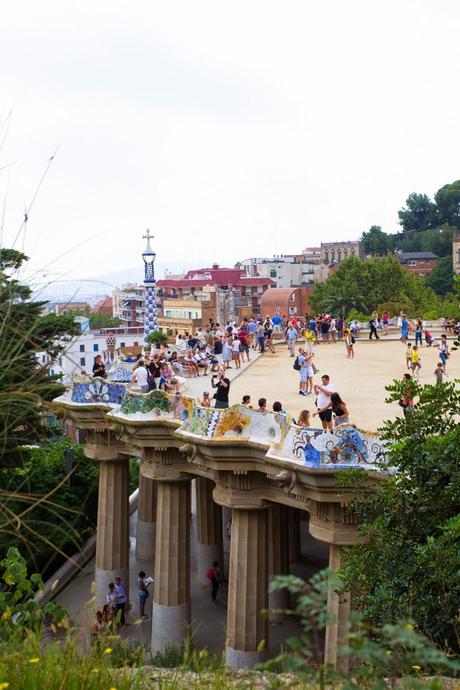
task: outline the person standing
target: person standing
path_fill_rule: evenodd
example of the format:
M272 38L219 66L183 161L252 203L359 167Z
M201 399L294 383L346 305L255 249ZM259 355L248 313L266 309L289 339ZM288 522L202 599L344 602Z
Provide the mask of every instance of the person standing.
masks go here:
M436 384L439 385L443 383L443 376L447 376L447 375L444 370L442 362L439 362L434 372L434 373L436 380Z
M406 367L409 371L410 370L412 365L412 346L410 342L407 345L406 351L405 353Z
M122 581L120 577L116 577L115 580L116 607L116 613L115 611L116 619L116 623L119 625L125 625L125 610L127 601L127 597L126 590Z
M108 586L108 590L106 595L107 615L107 621L111 624L115 617L116 611L117 598L115 591L115 586L112 581Z
M406 315L404 314L402 315L401 324L401 334L400 338L401 342L405 344L407 342L409 329L409 323Z
M416 322L415 333L415 345L420 345L418 346L422 347L422 343L423 327L422 321L419 317Z
M403 380L404 384L406 384L399 404L403 409L404 417L411 413L414 407L414 401L412 387L411 383L412 379L411 375L406 372L403 376Z
M217 600L217 595L220 582L220 574L219 563L218 561L214 561L208 570L207 577L210 581L212 590L211 591L211 600L213 603L217 603L216 598Z
M412 350L411 361L411 365L412 373L415 374L415 373L419 374L421 367L420 356L417 345L414 345L413 349Z
M214 380L218 377L213 373L211 380L211 384L212 388L217 388L216 392L214 396L215 400L215 409L225 409L229 407L229 402L230 380L224 376L224 372L221 370L217 384Z
M446 366L447 360L450 356L449 349L447 341L447 337L444 333L441 337L441 340L438 345L440 359L442 363L443 367L444 373L446 373Z
M385 310L382 314L382 320L384 333L385 337L389 332L389 316L387 311Z
M141 619L147 619L148 617L145 613L145 606L148 596L149 596L148 585L150 582L147 583L146 579L146 575L144 571L140 571L138 575L137 581L137 585L139 597L139 614Z
M137 383L143 393L147 393L149 391L148 372L144 365L144 360L139 360L137 368L134 371L132 375L131 381Z
M378 341L379 337L377 332L376 323L376 319L373 314L370 319L368 323L370 330L369 336L369 340L371 340L373 335Z
M295 357L295 348L297 336L297 331L291 323L288 328L287 335L288 348L290 355L290 357Z
M314 389L317 398L316 405L318 411L312 415L314 416L319 415L323 429L332 430L332 410L330 407L330 399L335 390L330 381L330 377L326 374L321 377L322 385L315 384Z
M265 331L263 323L260 320L257 325L255 333L256 333L257 343L260 352L264 354L265 348L264 342L265 340Z

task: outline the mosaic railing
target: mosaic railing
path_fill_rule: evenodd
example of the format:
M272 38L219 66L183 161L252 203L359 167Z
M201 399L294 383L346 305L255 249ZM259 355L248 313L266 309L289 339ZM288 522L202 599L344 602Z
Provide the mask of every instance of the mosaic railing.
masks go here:
M113 383L107 380L98 377L82 382L74 382L71 394L71 400L73 403L88 404L107 404L120 405L126 393L126 384L122 383Z
M144 394L131 391L127 392L116 415L130 416L137 415L146 415L151 418L160 416L181 421L185 420L192 412L193 404L193 400L179 393L171 395L159 390L154 390L149 393Z

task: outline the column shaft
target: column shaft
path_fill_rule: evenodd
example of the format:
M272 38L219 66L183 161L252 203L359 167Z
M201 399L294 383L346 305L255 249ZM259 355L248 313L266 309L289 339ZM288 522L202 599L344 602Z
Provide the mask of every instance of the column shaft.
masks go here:
M250 510L234 509L232 513L232 530L231 537L227 625L226 661L228 665L235 668L252 667L263 658L264 652L259 650L263 642L268 650L268 618L261 615L261 610L267 608L268 598L267 594L268 576L268 543L267 510Z
M157 516L154 591L152 611L152 634L151 643L152 651L164 651L170 645L180 646L190 624L190 514L191 508L190 481L158 481L157 492Z
M348 629L347 625L349 621L351 605L349 592L340 595L335 592L333 588L329 588L327 604L329 614L334 619L326 625L325 648L325 662L347 672L349 665L349 659L345 656L338 655L338 650L347 643L347 637ZM330 544L329 549L329 568L336 572L340 570L342 561L341 546Z
M197 578L203 584L210 584L206 576L209 568L214 561L218 561L222 572L224 565L223 561L222 518L222 508L213 501L213 496L214 482L206 478L196 477L196 484L197 518Z
M300 519L300 510L296 508L288 508L289 555L289 560L291 563L300 561L301 551L301 543L300 530L301 526Z
M136 532L136 559L153 562L155 550L156 510L156 484L154 480L146 477L141 473L139 479L139 487L138 510Z
M285 506L273 504L268 510L269 560L269 583L276 578L277 575L286 575L289 571L289 549L288 526L288 510ZM269 609L286 609L289 605L289 598L287 589L269 593ZM283 616L281 613L270 613L270 622L278 622L282 620Z
M128 458L119 460L100 462L96 549L96 566L95 579L97 604L102 605L105 601L108 585L116 577L121 577L128 595L129 591L129 518L128 475Z

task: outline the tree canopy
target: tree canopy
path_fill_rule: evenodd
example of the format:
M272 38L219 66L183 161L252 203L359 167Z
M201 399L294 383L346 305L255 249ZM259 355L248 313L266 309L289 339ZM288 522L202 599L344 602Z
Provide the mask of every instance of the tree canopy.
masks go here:
M416 230L423 230L437 226L438 222L437 207L426 194L410 193L406 200L406 206L398 211L399 221L405 231Z
M446 184L437 191L435 195L435 199L437 207L438 218L439 224L446 223L456 228L460 228L460 179L450 184Z
M406 271L394 256L388 256L361 261L355 257L351 257L342 262L336 271L323 283L316 283L310 302L315 311L326 311L333 314L339 314L344 306L346 314L353 310L369 315L374 309L386 309L390 312L397 313L402 309L414 315L421 314L432 307L436 300L436 296L433 291L425 286L423 279Z
M28 258L17 250L2 248L0 255L0 465L15 464L20 460L21 446L37 443L46 436L46 430L41 423L41 412L46 402L59 395L64 389L58 382L56 377L50 376L47 366L37 362L36 353L43 352L55 358L65 349L59 342L63 335L77 335L78 329L72 315L58 316L51 314L43 316L42 311L45 302L31 300L31 289L16 278L16 272Z
M445 295L453 291L453 276L454 278L452 258L451 256L446 256L439 259L436 265L430 274L426 279L426 285L431 288L439 295Z

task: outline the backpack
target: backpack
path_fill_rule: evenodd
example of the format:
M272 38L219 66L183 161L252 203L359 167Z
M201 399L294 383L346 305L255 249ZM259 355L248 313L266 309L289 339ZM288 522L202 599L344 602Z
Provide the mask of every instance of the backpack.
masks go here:
M299 364L298 358L297 356L293 364L293 369L297 371L300 371L301 369L300 362Z
M207 572L207 579L213 579L215 575L214 568L212 567L210 567Z

